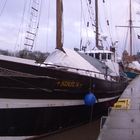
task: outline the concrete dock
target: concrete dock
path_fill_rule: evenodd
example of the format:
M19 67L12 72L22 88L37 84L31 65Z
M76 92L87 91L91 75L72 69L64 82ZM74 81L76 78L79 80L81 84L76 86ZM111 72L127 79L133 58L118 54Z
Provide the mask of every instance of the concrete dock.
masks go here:
M130 83L123 93L119 100L111 110L103 126L104 127L101 127L100 133L98 137L98 140L140 140L140 76L138 76L132 81Z

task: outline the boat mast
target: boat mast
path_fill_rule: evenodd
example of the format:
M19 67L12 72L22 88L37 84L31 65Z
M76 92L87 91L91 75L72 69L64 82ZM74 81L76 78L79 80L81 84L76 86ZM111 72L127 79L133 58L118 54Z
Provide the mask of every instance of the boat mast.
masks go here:
M130 56L132 56L132 11L131 6L132 8L131 4L131 0L130 0L129 7L129 13L130 11L129 15L130 17L129 21L130 33Z
M129 35L130 33L129 40L130 45L129 43L130 50L129 54L131 55L129 56L132 56L134 52L133 51L133 44L132 31L133 28L140 28L140 26L133 26L132 19L132 0L129 0L129 25L127 26L115 26L118 27L125 27L129 28Z
M96 34L96 38L95 39L96 43L96 47L99 48L99 41L98 43L99 37L99 33L98 20L98 0L95 0L95 22L96 32L95 30Z
M63 7L62 0L56 0L56 49L58 49L63 51L63 47L62 49L63 46L62 39L62 19Z

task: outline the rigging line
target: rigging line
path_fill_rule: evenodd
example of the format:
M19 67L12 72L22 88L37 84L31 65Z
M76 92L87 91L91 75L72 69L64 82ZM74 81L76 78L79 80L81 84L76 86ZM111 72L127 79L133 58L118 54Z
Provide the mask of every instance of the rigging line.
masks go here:
M23 32L23 29L25 29L26 31L27 25L26 23L27 21L25 19L25 16L24 19L26 22L25 21L25 25L23 26L23 23L22 26L22 34L24 35L21 36L20 43L20 50L22 46L23 45L24 46L24 39L26 35L24 30ZM27 12L26 14L30 13L31 1L33 0L31 0L28 2L28 0L26 0L26 2L30 4L27 4L30 6L24 8L28 8L27 9L26 13ZM27 18L28 20L29 18L29 14ZM25 26L26 26L26 27L23 27ZM23 22L24 22L24 21L23 20ZM25 49L26 48L24 48L24 49ZM22 44L22 43L23 43L23 44Z
M30 18L31 8L32 0L31 0L27 3L29 3L27 9L26 13L27 11L26 15L27 13L27 18L29 21L28 22L30 22L31 19ZM23 43L24 49L26 48L24 44L24 43L26 35L25 31L24 30L24 35L21 39L21 40L20 44L21 42L20 46L22 46L22 41ZM28 25L26 20L25 26L25 30L28 30L29 26L29 23L28 23ZM28 1L29 0L27 0L27 1ZM23 34L23 31L22 32ZM23 40L24 40L24 41L23 41Z
M24 6L22 16L21 21L18 32L18 36L16 40L14 49L16 49L16 48L18 44L18 40L20 36L20 44L21 46L22 38L20 35L20 32L22 35L23 31L21 31L22 29L23 24L24 20L26 7L27 3L27 1L28 0L24 1Z
M13 81L15 81L28 86L33 86L31 88L37 89L47 92L45 91L49 92L48 91L52 92L52 90L49 90L44 88L38 87L32 84L25 82L24 81L15 79L10 77L11 76L8 76L4 77ZM28 87L28 89L29 89L29 88Z
M42 12L42 0L40 0L40 3L39 14L37 26L36 33L35 32L36 36L34 38L35 41L38 34L39 27L40 23L40 19ZM33 40L33 47L35 43ZM31 50L33 48L32 46Z
M109 4L109 17L110 17L110 20L112 22L113 21L113 17L112 14L113 12L110 11L114 11L112 10L112 6L111 5L112 4L111 1L107 1L110 2ZM115 38L118 38L116 37L116 32L115 31L113 32L113 36L115 34ZM111 24L112 26L115 26ZM117 39L114 39L117 40ZM113 29L114 30L114 29Z
M127 37L124 36L124 33L122 38L120 35L119 37L119 33L117 33L121 31L117 31L117 28L119 27L115 27L117 36L117 39L120 40L120 36L121 38L121 42L119 41L119 43L121 47L120 51L121 49L120 53L121 51L121 55L126 48L127 48L126 43L127 45L128 32L129 30L127 28L127 34L126 32ZM124 46L124 47L123 48L123 46Z
M98 24L100 31L98 32L103 32L103 30L101 24L101 19L98 19ZM98 17L103 17L101 16L103 15L100 16L100 11L98 9ZM100 8L101 7L97 8L100 9ZM98 5L99 5L99 4L98 3Z
M96 27L94 17L94 13L91 5L91 1L89 4L89 0L87 0L86 4L87 3L88 12L89 14L89 18L91 25L91 26L93 29L93 33L96 33L95 28Z
M89 16L91 24L93 28L93 32L96 33L96 31L94 31L96 26L96 25L95 22L96 24L95 17L95 12L92 7L90 2L90 4L89 5L89 0L87 0L87 4ZM99 31L98 34L100 35ZM94 3L94 5L95 5L95 4Z
M85 27L86 25L86 21L84 12L82 12L82 15L84 22ZM86 41L89 35L88 34L87 27L86 30L86 34L87 36ZM82 7L82 11L83 11L84 7L83 9L83 5L80 7ZM82 1L83 0L81 0L81 1ZM83 4L83 3L82 2L82 4Z
M48 26L46 26L49 30L50 24L50 0L48 0L48 8L47 20L47 24L46 25ZM47 53L47 48L49 45L49 32L48 34L49 31L47 29L46 36L46 51ZM47 5L47 3L45 4ZM47 6L46 6L46 7L47 7Z
M92 31L91 34L92 34L93 31L94 36L96 34L96 30L95 29L96 26L95 21L96 23L95 18L95 12L92 7L93 7L93 2L90 1L92 0L87 0L86 2L87 8L88 10L86 11L90 14L88 16L91 24L91 28L90 31ZM99 31L98 34L100 35ZM86 24L89 26L88 24L90 23ZM94 47L91 48L94 49ZM95 2L94 5L95 7ZM93 36L91 36L91 37L92 37ZM95 39L95 38L94 37L94 39ZM100 40L99 39L99 41L100 41ZM95 44L95 41L94 42ZM89 43L90 43L90 42L89 41ZM87 42L87 44L88 44L88 43ZM95 45L94 44L94 46L95 46Z
M112 43L113 43L111 31L110 27L110 23L107 17L108 17L108 13L106 9L105 8L105 3L103 3L103 5L104 9L103 7L104 11L105 16L104 16L107 26L107 27L109 34L111 42Z
M120 52L121 52L122 55L122 52L121 51L119 51L120 49L118 49L118 46L121 46L120 41L118 41L117 50L116 52L118 56L118 54L120 54ZM118 35L117 27L115 27L116 39L119 40L119 35ZM122 50L122 49L121 50ZM117 52L118 51L118 52Z
M7 3L7 0L5 0L5 1L2 8L0 12L0 16L3 14L5 7Z
M134 46L133 49L133 53L134 55L136 51L137 53L136 49L137 51L136 44L137 41L133 41L132 47L133 46ZM137 31L133 30L134 38L137 38L136 32ZM134 40L134 39L133 38L133 40Z
M127 48L127 41L129 29L127 29L127 31L125 39L124 46L125 46L124 49L125 51Z
M115 27L116 39L119 40L119 35L118 35L117 27ZM119 41L118 41L118 46L121 46ZM117 50L119 50L118 48ZM117 54L117 55L119 55ZM118 53L118 52L117 52ZM122 54L122 53L121 53Z
M28 14L28 19L30 19L31 8L32 0L30 0L27 12Z
M82 10L82 0L80 1L81 3L81 8L80 21L80 45L79 43L80 47L80 52L82 49L82 13L83 15Z
M62 48L64 44L64 17L63 6L64 4L62 0L61 2L62 6L61 4L62 8L61 6L62 10L61 8L62 12L61 10L62 14L62 30L61 28L62 32L61 30L62 34L62 40L61 38Z
M95 16L95 12L92 7L90 2L90 4L89 5L89 0L87 0L87 4L89 16L91 24L93 28L93 32L96 33L95 29L96 25ZM100 35L99 31L98 34ZM93 3L93 2L92 1L92 3ZM95 6L95 3L94 4Z
M15 81L22 84L26 85L31 86L36 89L39 89L44 91L48 91L49 90L39 87L38 87L32 84L25 82L24 81L12 78L11 75L13 76L13 74L18 74L14 76L17 77L19 76L20 78L20 76L23 77L21 76L29 78L35 77L36 78L40 78L43 76L40 76L29 74L24 73L15 71L13 70L11 70L0 67L0 71L5 72L9 74L12 74L4 77L13 81ZM45 78L45 76L42 77Z
M110 38L111 43L113 43L114 42L112 38L112 34L110 24L111 22L108 21L110 20L106 20L108 25L107 27L108 27Z
M31 51L33 47L36 40L35 39L38 32L39 25L40 19L40 14L41 14L40 10L41 12L42 0L40 4L39 1L40 0L32 0L30 5L30 11L29 9L30 14L28 28L26 32L25 41L24 45L26 46L30 46L31 47L30 49ZM39 11L39 15L38 13Z
M85 13L83 11L84 11L83 8L84 10L83 6L83 2L81 2L82 5L81 6L82 10L82 15L85 27L86 25ZM86 34L87 36L85 37L88 37L88 32L86 27ZM83 0L81 0L81 1L82 1ZM87 38L86 39L87 41Z
M93 19L94 13L92 8L91 3L90 4L88 0L87 1L87 6L90 20L92 26L95 26L95 21Z

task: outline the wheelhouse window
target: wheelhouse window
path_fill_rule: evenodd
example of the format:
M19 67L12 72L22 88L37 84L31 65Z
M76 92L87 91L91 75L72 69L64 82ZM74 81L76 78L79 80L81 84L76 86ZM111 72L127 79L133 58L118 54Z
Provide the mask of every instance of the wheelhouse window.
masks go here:
M108 53L108 58L110 61L111 57L111 53Z
M102 55L102 59L105 60L106 60L106 53L103 53Z
M93 53L89 53L89 56L93 57Z
M95 53L95 57L96 59L100 59L100 53Z

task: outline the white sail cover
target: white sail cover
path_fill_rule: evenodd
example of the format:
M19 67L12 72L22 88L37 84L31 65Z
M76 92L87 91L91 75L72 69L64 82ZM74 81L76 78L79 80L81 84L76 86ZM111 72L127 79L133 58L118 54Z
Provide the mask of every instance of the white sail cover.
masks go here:
M0 60L2 60L12 62L25 64L38 66L36 65L38 65L35 60L31 60L22 58L14 57L15 56L11 56L1 55L0 53Z
M72 69L68 68L69 71L76 72L83 75L89 75L87 76L97 77L103 79L104 79L104 75L100 74L99 75L100 71L97 69L82 57L76 52L73 50L64 48L65 52L65 53L62 51L57 49L48 56L44 63L47 64L57 65L62 66L74 68L76 69ZM91 73L91 72L86 71L84 70L95 71ZM77 69L84 69L82 70L75 70ZM98 73L93 73L96 72Z
M112 74L111 72L110 75L115 76L119 76L119 64L111 60L108 60L104 63L112 70Z
M140 72L140 63L137 61L132 61L131 64L130 62L128 67L134 69L139 70Z

